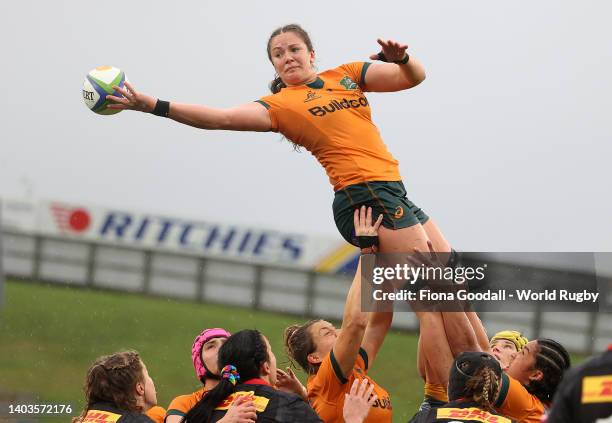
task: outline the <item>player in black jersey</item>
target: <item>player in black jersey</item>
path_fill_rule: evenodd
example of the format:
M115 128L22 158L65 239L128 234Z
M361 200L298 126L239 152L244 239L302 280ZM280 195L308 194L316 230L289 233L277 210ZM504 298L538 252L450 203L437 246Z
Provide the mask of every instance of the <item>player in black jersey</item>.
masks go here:
M567 372L554 397L553 404L547 419L547 423L577 423L612 422L612 344L609 344L607 351L592 358Z
M452 366L449 377L448 394L450 402L437 408L422 410L413 417L410 423L455 422L481 422L510 423L515 422L509 418L498 415L493 410L493 404L499 393L502 374L501 366L497 360L488 353L480 352L464 352L457 357Z
M218 352L218 367L221 371L221 379L216 387L210 391L185 415L184 422L189 423L202 423L217 422L223 418L234 401L238 398L244 396L252 400L256 411L249 416L244 416L243 421L284 422L321 423L320 419L311 407L298 395L280 391L274 388L276 381L276 359L267 339L257 330L242 330L229 337Z
M84 387L85 391L86 406L81 415L73 419L73 423L90 422L125 423L154 423L151 419L144 413L157 403L155 386L137 352L133 351L125 351L98 358L88 371Z

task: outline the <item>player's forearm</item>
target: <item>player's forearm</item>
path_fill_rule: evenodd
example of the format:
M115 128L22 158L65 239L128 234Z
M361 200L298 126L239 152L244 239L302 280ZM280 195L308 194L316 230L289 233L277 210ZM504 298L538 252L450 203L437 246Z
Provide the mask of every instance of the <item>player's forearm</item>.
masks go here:
M361 309L361 258L360 258L356 273L348 293L343 316L343 321L342 326L343 330L349 328L356 330L365 330L368 322L368 313L363 312Z
M370 362L374 361L377 354L384 341L387 334L391 326L393 318L393 311L387 311L385 312L373 312L369 313L369 318L362 343L362 347L366 350Z
M421 83L426 77L425 70L422 64L418 60L411 56L406 64L399 64L398 83L405 89L411 88Z
M202 105L177 103L171 102L168 117L169 118L181 123L202 129L223 129L229 126L227 115L222 109L217 109Z
M466 315L471 324L476 336L477 342L480 347L483 351L488 351L489 347L489 339L485 328L481 321L476 312L470 310L465 312Z
M448 342L454 357L463 352L470 351L480 351L480 346L477 337L469 319L464 312L442 312L444 331L446 333Z

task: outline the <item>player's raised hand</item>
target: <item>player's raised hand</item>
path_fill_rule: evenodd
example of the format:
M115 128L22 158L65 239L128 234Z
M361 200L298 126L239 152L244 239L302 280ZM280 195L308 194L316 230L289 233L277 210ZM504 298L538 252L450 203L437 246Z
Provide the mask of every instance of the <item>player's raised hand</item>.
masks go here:
M277 369L277 377L276 388L282 391L290 393L294 393L298 395L308 402L307 395L307 391L290 367L287 367L286 371L280 370L282 369Z
M356 236L377 236L378 232L377 232L382 222L383 216L382 214L379 215L375 223L372 225L372 208L364 205L357 209L355 209L354 216L354 224L355 232Z
M395 41L391 40L387 40L379 38L377 41L381 47L381 51L379 53L373 54L370 57L371 60L378 60L386 62L397 62L403 60L406 54L407 49L408 45L399 43Z
M375 223L372 225L372 208L364 205L354 211L354 222L355 234L358 244L361 249L363 254L375 253L377 251L378 243L378 231L383 219L382 212L378 217Z
M343 410L343 415L345 423L361 423L366 419L371 407L377 399L377 396L372 394L374 388L374 384L370 384L367 378L360 380L356 378L353 383L349 394L345 394L345 400Z
M117 92L121 93L122 97L111 95L107 95L107 100L114 102L107 106L109 109L134 110L145 112L150 112L154 110L157 99L145 94L137 92L131 84L130 82L125 81L125 87L112 86Z

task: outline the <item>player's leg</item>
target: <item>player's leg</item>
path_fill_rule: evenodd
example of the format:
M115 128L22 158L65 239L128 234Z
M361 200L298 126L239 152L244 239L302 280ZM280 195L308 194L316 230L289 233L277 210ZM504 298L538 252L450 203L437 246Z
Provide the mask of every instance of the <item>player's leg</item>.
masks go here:
M467 351L487 351L488 347L488 340L483 326L475 312L471 311L463 312L453 312L449 311L442 313L446 333L448 334L449 344L455 357L462 352ZM445 252L450 251L450 246L434 221L431 218L423 223L423 227L436 252Z
M424 393L424 400L419 409L426 409L439 406L448 402L447 391L448 377L451 366L453 362L453 357L444 332L442 317L439 312L420 312L415 312L419 321L419 326L420 330L417 354L417 368L421 377L425 380Z
M334 217L338 229L347 242L357 245L353 224L353 216L354 210L362 205L372 207L374 220L381 214L383 215L383 223L379 231L380 247L380 252L387 253L412 253L415 248L420 251L428 251L427 242L430 238L437 251L445 253L450 252L450 246L432 220L418 207L407 198L405 188L401 182L369 182L350 186L336 192L333 205ZM429 230L430 234L425 230Z
M379 239L380 245L378 250L382 253L412 253L414 249L425 252L428 251L427 240L428 242L428 237L421 224L418 223L409 227L398 229L390 229L381 225L379 232Z
M422 224L424 230L427 235L427 238L431 241L436 252L447 253L451 251L451 247L450 245L433 219L430 218Z
M420 346L419 356L423 358L422 366L424 365L426 379L426 383L446 385L448 381L449 369L453 361L453 357L444 329L441 313L428 311L430 312L415 312L419 321L420 335L419 348Z

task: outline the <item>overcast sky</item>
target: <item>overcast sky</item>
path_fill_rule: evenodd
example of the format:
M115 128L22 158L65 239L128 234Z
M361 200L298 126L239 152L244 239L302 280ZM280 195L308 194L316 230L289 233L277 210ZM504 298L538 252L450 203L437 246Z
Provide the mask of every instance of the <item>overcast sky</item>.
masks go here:
M311 32L320 70L363 59L378 51L377 37L391 38L409 44L409 53L423 61L428 79L415 89L395 94L369 94L373 116L391 152L399 161L409 198L435 218L451 243L460 250L527 251L612 251L612 116L612 26L612 3L605 1L457 1L247 2L187 0L176 2L104 1L33 1L3 2L0 8L4 94L1 104L0 191L1 197L64 200L195 219L229 222L338 237L331 211L333 191L322 168L308 152L297 153L277 134L209 132L183 126L164 119L133 112L101 117L87 110L81 98L82 79L89 70L102 64L120 67L139 90L164 99L223 107L249 102L267 94L267 84L274 73L264 51L270 31L283 24L298 22Z

